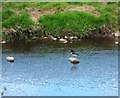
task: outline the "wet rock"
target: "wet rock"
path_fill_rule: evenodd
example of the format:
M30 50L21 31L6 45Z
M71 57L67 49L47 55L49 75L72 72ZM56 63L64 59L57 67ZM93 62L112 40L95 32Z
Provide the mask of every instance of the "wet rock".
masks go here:
M114 37L120 37L120 32L118 31L112 35L116 36Z
M0 43L2 44L6 44L6 41L1 41Z
M7 58L6 56L6 60L10 62L14 62L14 57L12 57L8 56Z
M118 45L120 43L118 41L114 41L116 42L114 43Z
M43 39L47 39L49 37L45 36L44 35Z
M66 36L63 37L66 39L68 39L68 37Z
M70 36L70 40L73 40L75 38L72 36Z
M78 59L73 57L72 57L68 59L72 64L76 64L80 63Z
M54 41L58 40L57 39L56 37L50 36L48 37Z
M69 41L65 40L67 39L61 38L58 40L63 43L67 43Z

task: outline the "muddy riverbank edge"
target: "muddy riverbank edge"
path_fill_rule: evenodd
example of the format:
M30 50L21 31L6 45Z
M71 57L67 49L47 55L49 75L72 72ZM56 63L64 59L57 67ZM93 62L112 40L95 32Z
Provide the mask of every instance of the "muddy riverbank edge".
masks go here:
M28 28L24 29L23 29L18 26L14 27L16 28L4 29L3 30L2 38L1 42L3 41L10 42L14 42L18 41L16 42L24 41L26 42L36 40L45 40L43 39L47 40L45 39L49 40L58 41L58 40L64 43L66 42L67 43L69 41L75 41L87 38L111 38L116 40L117 42L120 36L120 32L116 30L117 31L113 31L110 27L105 26L100 28L97 30L91 30L87 32L86 32L84 36L79 36L81 35L74 34L74 32L68 31L61 31L61 32L60 36L55 36L47 33L46 35L46 31L40 28L36 28L33 26L29 26Z

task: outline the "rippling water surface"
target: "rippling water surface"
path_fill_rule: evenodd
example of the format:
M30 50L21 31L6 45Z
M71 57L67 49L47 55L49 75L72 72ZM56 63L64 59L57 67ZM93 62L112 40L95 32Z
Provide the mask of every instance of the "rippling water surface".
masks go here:
M17 43L11 44L9 43L2 46L3 50L2 57L2 78L0 82L1 85L7 88L7 89L4 94L6 96L60 96L113 96L117 96L118 94L118 53L117 46L115 45L113 40L97 39L91 39L87 40L84 40L76 42L65 44L64 44L57 42L41 41L26 43ZM68 58L72 56L68 53L69 49L73 49L79 53L79 55L77 58L80 62L78 65L74 66L68 61ZM14 63L10 63L5 60L6 55L7 56L13 56L15 57L15 61ZM1 92L2 90L3 87L1 87Z

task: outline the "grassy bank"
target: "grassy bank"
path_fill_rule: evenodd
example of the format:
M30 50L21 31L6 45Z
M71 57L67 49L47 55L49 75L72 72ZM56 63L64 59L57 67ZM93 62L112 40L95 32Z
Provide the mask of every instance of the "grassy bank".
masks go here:
M84 37L85 34L86 36L87 31L94 30L96 30L100 28L104 25L109 25L109 26L113 24L113 21L116 19L108 14L102 14L102 15L98 17L94 15L93 15L83 12L73 11L75 12L58 13L60 14L51 15L47 15L40 18L39 21L45 29L45 31L49 32L50 35L61 36L59 35L63 32L71 32L82 37Z
M116 30L117 26L118 14L118 5L117 3L107 4L99 2L66 2L62 3L56 2L42 2L44 3L36 2L20 2L22 3L14 2L5 2L7 3L2 3L2 8L0 12L1 14L2 12L2 23L3 39L6 40L30 40L36 37L46 36L51 35L59 37L65 34L67 35L70 33L74 35L78 36L82 38L89 34L89 31L95 31L99 30L103 27L112 28L112 31Z
M19 13L18 15L14 13L16 12L9 10L5 10L3 11L2 12L2 24L3 28L8 28L12 27L19 26L23 28L26 28L30 25L34 25L34 23L30 18L28 13L24 12Z

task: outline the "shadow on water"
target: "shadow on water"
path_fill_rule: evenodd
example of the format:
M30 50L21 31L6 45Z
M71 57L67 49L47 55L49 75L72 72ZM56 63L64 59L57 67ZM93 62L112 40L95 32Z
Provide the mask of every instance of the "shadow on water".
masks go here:
M34 50L36 50L36 48L45 47L43 48L45 49L41 49L41 51L43 50L44 54L46 52L50 52L47 50L55 48L54 49L64 48L67 52L70 48L77 48L79 47L88 49L91 48L106 49L117 49L117 47L114 43L114 39L108 38L92 38L90 39L83 39L79 41L74 41L73 43L69 43L69 42L66 44L61 43L58 41L45 40L41 40L33 41L25 43L26 42L19 42L18 44L18 42L3 44L2 47L2 51L5 52L12 52L10 53L15 52L13 53L22 52L28 52Z

